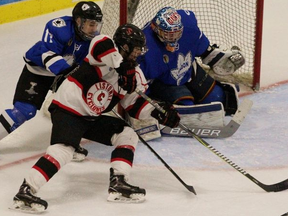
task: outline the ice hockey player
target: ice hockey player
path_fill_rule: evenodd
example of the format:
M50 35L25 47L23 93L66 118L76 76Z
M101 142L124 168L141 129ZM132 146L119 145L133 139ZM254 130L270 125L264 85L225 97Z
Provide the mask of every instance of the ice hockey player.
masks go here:
M154 18L146 24L143 30L147 40L147 46L149 49L145 56L141 56L138 61L143 72L150 86L147 93L150 97L158 100L186 106L183 109L177 108L180 114L195 113L193 108L200 104L208 104L195 111L203 110L206 112L211 109L210 102L221 102L224 107L225 115L230 115L236 112L238 105L238 100L237 91L234 85L226 83L221 83L216 81L202 69L195 59L195 57L200 57L205 65L209 65L215 73L225 76L233 73L245 63L244 57L241 51L237 50L230 50L224 51L220 49L215 45L211 46L209 40L197 25L197 21L193 12L188 10L177 10L171 7L165 7L158 11Z
M43 33L42 40L38 42L29 49L24 56L25 65L16 87L13 102L14 108L5 110L0 116L0 140L36 115L37 110L40 110L47 94L52 87L56 90L64 78L68 74L77 69L78 65L81 63L88 52L90 42L95 36L99 34L102 26L102 12L99 6L95 3L91 1L81 1L76 4L72 12L72 16L64 16L50 20L46 25ZM85 149L80 148L78 157L83 157L82 153L87 154ZM74 155L77 157L77 153Z
M71 161L74 150L78 148L81 137L110 146L114 146L111 156L110 181L108 201L115 202L141 202L145 200L146 189L130 185L128 181L133 162L134 152L138 142L138 137L134 130L123 120L114 116L106 115L119 102L130 115L136 118L156 118L162 124L173 128L177 126L180 120L178 113L170 104L161 104L166 111L165 115L158 111L135 92L135 88L145 93L147 86L146 80L136 61L137 56L144 54L146 49L146 41L142 30L131 24L126 24L117 28L112 40L109 36L103 35L96 36L91 42L88 54L83 63L77 71L69 76L60 86L49 108L53 125L51 139L51 144L47 149L46 154L37 161L25 179L14 199L14 208L19 210L44 211L47 207L48 203L34 194L47 182L66 164Z

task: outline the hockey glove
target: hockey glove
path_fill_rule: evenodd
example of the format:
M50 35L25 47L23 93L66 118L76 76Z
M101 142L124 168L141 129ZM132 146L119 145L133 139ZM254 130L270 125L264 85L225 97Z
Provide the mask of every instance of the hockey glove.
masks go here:
M66 78L73 73L78 70L79 66L80 65L76 63L74 64L68 68L62 71L57 75L56 76L50 88L53 91L51 92L56 92L59 87Z
M151 116L158 120L158 121L160 124L168 126L168 127L173 128L178 126L180 121L180 116L177 110L171 104L163 102L159 103L159 104L165 111L165 113L163 113L155 109L151 112Z
M230 50L222 50L215 46L217 45L213 45L211 51L208 51L209 54L204 58L202 59L203 63L209 65L211 69L213 69L214 72L219 75L229 75L233 73L245 64L245 58L243 54L237 46L233 46Z
M135 74L136 70L135 71L135 66L132 62L126 61L127 62L122 62L120 65L120 67L115 69L118 73L119 75L118 84L122 89L127 91L128 94L130 94L135 91L135 90L137 86L137 82Z

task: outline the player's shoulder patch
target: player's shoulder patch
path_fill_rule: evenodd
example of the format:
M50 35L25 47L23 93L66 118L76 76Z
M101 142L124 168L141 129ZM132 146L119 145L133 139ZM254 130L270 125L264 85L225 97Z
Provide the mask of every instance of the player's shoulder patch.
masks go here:
M52 21L52 25L55 27L59 27L60 28L66 26L66 23L64 19L60 18L57 18Z

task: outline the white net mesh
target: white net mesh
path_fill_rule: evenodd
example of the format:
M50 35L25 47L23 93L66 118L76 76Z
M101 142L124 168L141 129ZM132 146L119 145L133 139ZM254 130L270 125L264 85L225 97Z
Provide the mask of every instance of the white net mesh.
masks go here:
M212 45L215 43L221 47L230 48L235 45L239 47L244 54L246 61L245 65L232 75L228 77L219 77L209 71L216 79L236 83L241 83L247 86L252 86L253 73L254 69L255 40L256 18L256 12L257 0L154 0L128 0L128 22L136 25L141 28L154 17L157 11L163 7L167 6L171 6L177 9L188 9L193 11L197 18L199 27L209 39ZM107 34L112 36L119 23L119 4L120 0L105 0L103 8L104 22L102 33Z

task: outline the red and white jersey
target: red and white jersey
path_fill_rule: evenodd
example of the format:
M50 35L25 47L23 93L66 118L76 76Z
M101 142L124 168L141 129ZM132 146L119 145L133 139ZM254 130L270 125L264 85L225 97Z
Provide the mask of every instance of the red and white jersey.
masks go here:
M113 41L109 36L103 35L99 35L92 40L89 48L89 52L84 61L77 71L70 75L61 85L57 91L50 107L50 110L57 107L79 116L98 116L104 113L111 111L119 101L124 109L133 117L142 119L145 118L153 118L149 115L154 108L135 92L129 94L118 85L119 76L115 69L119 67L123 59ZM143 92L145 92L148 87L147 82L140 67L135 68L136 72L137 88Z

